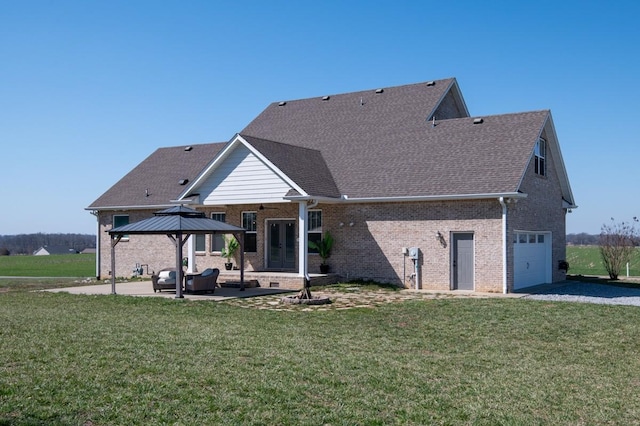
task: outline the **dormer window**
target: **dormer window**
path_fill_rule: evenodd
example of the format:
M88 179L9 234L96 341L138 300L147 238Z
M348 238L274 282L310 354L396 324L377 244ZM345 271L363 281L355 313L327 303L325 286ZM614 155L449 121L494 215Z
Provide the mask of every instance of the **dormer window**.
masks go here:
M537 142L535 148L534 154L535 172L537 175L544 176L546 175L545 159L546 157L546 139L540 138Z

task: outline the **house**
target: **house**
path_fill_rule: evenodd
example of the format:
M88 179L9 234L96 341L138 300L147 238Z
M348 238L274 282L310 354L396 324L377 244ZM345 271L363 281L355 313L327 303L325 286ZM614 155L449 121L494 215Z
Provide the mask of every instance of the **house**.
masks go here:
M301 278L318 270L321 259L308 248L308 241L318 241L327 230L336 240L329 262L332 272L341 278L375 280L413 288L494 292L510 292L533 285L565 280L565 216L570 209L576 208L550 111L546 110L476 117L471 117L455 78L298 100L274 102L228 142L158 149L88 207L98 220L98 276L109 275L109 228L149 217L153 212L181 202L206 213L208 217L245 228L245 267L247 271L289 271ZM120 248L117 275L126 275L133 264L147 264L159 271L171 258L174 248L163 238L132 236L124 248ZM189 258L198 268L221 267L225 260L219 256L224 243L220 236L193 236L189 241Z
M48 246L43 246L38 249L32 254L36 256L47 255L73 254L77 254L78 252L77 250L64 246L46 245Z

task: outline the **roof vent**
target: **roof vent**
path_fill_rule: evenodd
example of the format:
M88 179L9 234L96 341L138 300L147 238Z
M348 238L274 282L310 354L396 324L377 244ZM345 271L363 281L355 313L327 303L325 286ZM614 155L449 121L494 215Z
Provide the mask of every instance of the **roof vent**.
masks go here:
M188 151L187 152L192 150L194 148L191 146L186 146L184 149L184 151Z
M435 81L430 81L425 84L428 86L433 86L435 85Z
M482 124L484 122L483 118L476 118L473 120L473 124Z
M177 182L181 185L185 185L190 181L187 179L182 179Z
M330 99L330 96L325 96L321 98L323 99L321 100L326 101Z
M374 93L379 94L384 92L384 89L380 88L374 91L376 92Z
M283 102L279 102L279 104L277 105L282 106L286 105L286 101L281 101Z

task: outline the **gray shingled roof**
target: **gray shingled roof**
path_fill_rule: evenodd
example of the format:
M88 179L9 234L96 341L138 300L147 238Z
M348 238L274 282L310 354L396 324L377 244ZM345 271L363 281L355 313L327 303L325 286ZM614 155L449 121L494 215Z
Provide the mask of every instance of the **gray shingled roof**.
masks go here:
M534 145L548 115L548 111L501 115L485 117L483 124L473 124L473 119L468 117L437 120L435 128L428 119L452 81L444 80L431 85L421 84L384 89L382 93L371 91L332 96L327 100L315 98L272 104L243 130L241 134L320 151L340 193L351 198L397 197L460 195L516 192ZM446 116L445 110L437 114Z
M185 146L162 148L158 149L119 181L86 209L92 209L129 206L134 207L156 207L169 205L170 200L176 199L186 187L179 182L184 179L192 181L200 172L218 153L227 143L212 143L191 145L192 150L185 150Z
M510 193L516 192L528 163L535 143L550 115L549 111L542 111L486 116L481 124L475 124L468 114L454 78L432 82L321 97L272 103L241 132L240 136L250 144L311 196L360 198L441 196ZM188 186L179 185L182 179L194 180L227 144L194 145L192 151L185 151L183 147L161 148L156 151L87 208L141 207L163 206L179 196ZM435 114L436 126L430 120ZM291 190L289 195L300 195Z

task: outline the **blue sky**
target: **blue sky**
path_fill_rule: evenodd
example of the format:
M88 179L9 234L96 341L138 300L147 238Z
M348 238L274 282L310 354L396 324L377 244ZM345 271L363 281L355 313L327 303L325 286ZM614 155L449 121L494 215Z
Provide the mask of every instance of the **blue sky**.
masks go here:
M2 235L39 232L96 233L95 218L83 209L158 147L227 141L271 102L456 77L472 116L550 109L578 208L568 215L567 231L596 233L612 217L623 221L640 215L640 80L640 28L636 22L640 7L636 1L453 1L222 1L64 1L0 0L0 198L2 202L0 229Z

